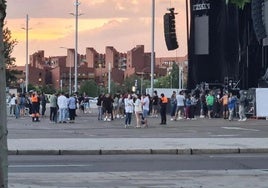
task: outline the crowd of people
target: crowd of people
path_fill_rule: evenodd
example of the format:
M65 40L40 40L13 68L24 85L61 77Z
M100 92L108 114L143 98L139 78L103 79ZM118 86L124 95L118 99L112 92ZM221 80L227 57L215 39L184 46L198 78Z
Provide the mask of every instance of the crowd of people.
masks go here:
M237 113L239 117L238 121L246 121L245 109L248 104L248 101L246 95L246 91L240 91L238 97L231 92L216 90L208 90L187 92L182 90L178 93L174 92L169 98L162 92L159 97L157 91L154 91L153 96L146 94L141 95L133 93L117 94L113 95L109 94L99 94L97 101L97 117L99 121L104 121L108 122L117 119L124 119L124 125L126 129L132 125L132 116L134 116L136 120L135 128L148 127L148 116L156 118L160 115L160 125L167 125L167 112L170 112L170 121L175 121L183 119L190 120L195 120L198 118L222 118L230 120L233 120ZM53 94L48 98L44 93L32 92L28 94L24 94L10 95L8 101L10 115L19 118L23 117L28 114L32 117L32 121L36 122L40 121L40 116L44 118L46 110L46 105L49 101L50 109L49 119L52 123L74 123L75 121L77 108L83 113L88 113L85 109L89 108L90 104L88 96L76 93L69 96L69 95L62 92L58 94Z

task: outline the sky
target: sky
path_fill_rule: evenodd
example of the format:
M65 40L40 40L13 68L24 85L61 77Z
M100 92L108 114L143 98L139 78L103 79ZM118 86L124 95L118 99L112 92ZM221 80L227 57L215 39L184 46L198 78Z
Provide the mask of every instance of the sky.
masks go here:
M118 52L126 52L138 45L145 45L145 52L151 52L152 48L152 0L79 0L80 4L78 7L79 11L78 24L78 54L85 54L86 48L91 47L95 48L98 53L105 53L105 46L113 46ZM18 43L15 47L12 56L16 58L16 65L25 65L26 61L26 16L28 13L29 19L28 42L29 46L28 51L30 55L40 50L45 50L45 57L63 55L67 55L67 50L63 48L75 48L75 16L71 15L75 12L74 0L7 0L7 10L6 25L11 31L12 35L12 39L16 39ZM156 57L178 57L187 55L185 0L155 0L155 48ZM176 17L176 29L177 39L179 46L178 50L168 51L165 43L164 34L163 15L168 12L167 8L175 7Z

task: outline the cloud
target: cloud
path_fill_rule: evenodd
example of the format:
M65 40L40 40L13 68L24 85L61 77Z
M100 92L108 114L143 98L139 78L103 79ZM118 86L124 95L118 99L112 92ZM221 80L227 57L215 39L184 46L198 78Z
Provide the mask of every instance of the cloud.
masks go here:
M82 15L78 17L79 23L79 53L85 53L86 46L95 48L99 52L103 54L106 46L114 46L119 52L126 52L137 45L145 45L145 50L149 52L151 49L152 1L148 0L80 0L79 11ZM13 55L18 59L17 63L22 65L25 60L25 30L21 29L26 23L25 14L29 14L30 19L29 24L29 55L39 50L45 50L45 56L66 55L66 51L58 47L62 46L72 48L74 44L75 18L68 13L74 12L74 4L75 0L26 0L11 0L7 2L8 7L7 12L7 26L12 30L12 36L18 40L19 44L15 47ZM186 34L185 19L185 2L181 0L175 0L171 2L170 0L155 0L155 51L157 56L167 56L186 55ZM180 48L175 51L167 51L164 40L163 21L163 16L167 11L169 6L174 6L178 13L176 17L177 35Z

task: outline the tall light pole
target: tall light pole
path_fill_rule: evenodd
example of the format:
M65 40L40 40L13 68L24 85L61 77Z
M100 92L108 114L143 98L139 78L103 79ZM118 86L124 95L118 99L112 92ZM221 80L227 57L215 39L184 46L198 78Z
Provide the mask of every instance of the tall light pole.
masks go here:
M108 68L108 93L111 93L111 64L109 61Z
M26 18L26 27L21 29L24 29L26 32L26 57L25 72L26 75L24 76L26 77L25 80L26 84L25 82L26 88L26 93L28 92L29 76L29 69L28 64L29 66L28 57L28 39L29 23L29 18L27 13Z
M82 15L83 14L78 14L78 7L80 4L81 3L77 1L79 0L76 0L75 4L74 2L75 8L75 14L71 13L71 14L75 16L75 67L74 78L75 76L74 85L74 91L77 92L77 76L78 60L77 58L78 54L78 16Z
M152 43L151 49L152 47L151 52L151 96L153 96L154 84L154 62L155 58L154 51L154 37L155 21L155 0L152 0L152 37L151 35L152 39L151 37Z
M183 89L183 75L184 77L183 72L183 68L180 64L179 69L179 89Z

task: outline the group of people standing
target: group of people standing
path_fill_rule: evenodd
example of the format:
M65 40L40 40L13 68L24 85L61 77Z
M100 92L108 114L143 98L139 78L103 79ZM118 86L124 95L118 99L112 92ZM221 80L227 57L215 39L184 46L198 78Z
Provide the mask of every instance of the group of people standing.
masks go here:
M8 98L9 114L10 116L14 116L17 118L22 118L26 116L30 115L33 117L33 121L39 121L40 107L41 105L41 116L43 116L45 115L47 99L44 93L38 94L37 92L33 92L31 93L26 94L24 93L18 93L17 95L13 94L10 94Z
M157 94L157 91L155 91L152 98L151 98L149 94L145 94L141 95L132 93L120 94L114 96L114 97L109 94L104 94L99 96L97 101L98 111L98 120L109 121L113 120L116 118L125 118L124 124L126 128L130 127L132 120L132 115L135 114L136 122L136 128L148 127L148 118L149 112L152 117L157 117L160 110L161 120L161 124L166 124L167 122L166 117L168 101L167 97L162 93L160 98Z
M40 117L45 117L46 105L49 101L50 105L50 113L49 118L52 123L67 123L67 120L69 120L69 123L74 123L76 114L77 104L77 100L76 93L70 96L62 92L60 94L54 93L49 98L43 93L31 92L27 94L20 94L20 93L15 96L15 94L11 95L9 101L10 111L10 115L17 118L22 117L29 115L32 117L32 122L40 122Z
M240 91L238 96L234 95L230 92L224 91L222 95L218 90L209 90L205 91L188 93L182 90L178 93L174 92L168 99L163 92L159 97L156 90L151 98L149 94L143 94L141 95L133 93L119 94L113 96L109 94L100 94L97 101L98 113L98 120L108 121L124 118L124 124L125 128L130 127L132 122L132 116L134 113L136 120L135 128L148 127L148 116L155 117L160 113L161 120L160 124L163 125L167 124L167 109L170 105L171 122L182 119L190 119L195 120L198 114L202 118L206 117L209 119L217 117L221 117L230 121L234 119L236 113L238 112L239 117L239 121L246 121L245 109L248 104L247 95L246 91ZM78 109L79 104L85 103L86 100L76 94L69 95L64 93L56 94L52 94L49 99L42 93L33 92L26 95L19 93L16 97L14 94L9 97L8 102L10 109L10 115L17 117L15 118L24 117L27 111L31 115L33 123L40 121L39 117L45 115L46 109L46 104L49 100L50 104L50 113L49 117L51 122L58 123L67 123L67 119L70 123L74 123L76 115L76 109Z
M109 121L113 120L116 118L125 118L125 128L127 128L131 125L132 119L132 114L135 113L136 121L136 128L141 128L142 126L140 125L144 124L143 128L144 127L148 127L148 123L147 118L149 110L149 107L150 103L148 95L141 95L130 93L126 93L128 94L119 94L114 96L114 97L109 94L105 94L99 95L97 103L98 109L98 120Z
M248 105L247 92L242 90L239 92L239 96L235 95L231 92L225 91L221 94L220 90L207 90L200 93L193 92L191 93L186 93L185 91L181 91L177 95L175 91L174 91L170 99L171 109L171 121L175 120L184 119L191 119L195 120L197 115L200 115L200 118L204 118L206 117L209 119L214 118L218 118L222 117L231 121L235 118L235 113L238 112L239 117L239 121L246 121L247 119L245 113L245 109Z

